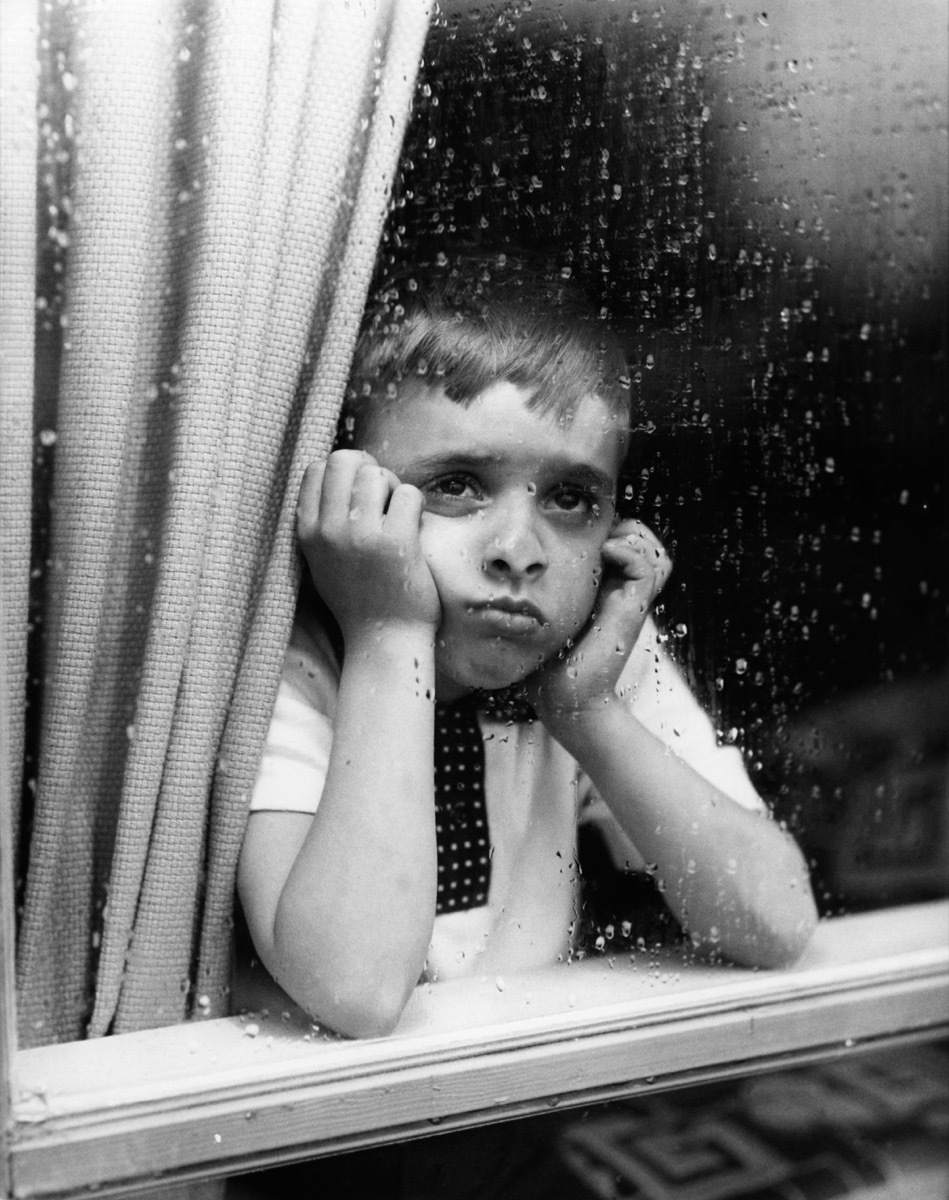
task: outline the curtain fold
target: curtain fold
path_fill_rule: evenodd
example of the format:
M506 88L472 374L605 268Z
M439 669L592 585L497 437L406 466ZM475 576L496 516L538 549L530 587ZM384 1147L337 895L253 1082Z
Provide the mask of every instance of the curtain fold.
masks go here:
M373 265L427 24L427 5L411 0L356 4L302 0L142 0L134 5L111 0L54 11L43 37L61 55L48 85L71 138L71 180L63 343L58 394L50 558L45 578L49 616L40 757L18 960L20 1041L30 1044L137 1029L227 1011L234 875L248 800L292 618L297 578L293 525L295 495L306 463L328 451Z
M12 797L19 797L24 748L28 605L31 540L35 286L36 274L36 214L35 185L37 148L35 47L37 35L36 13L32 0L13 0L0 11L0 144L4 148L0 180L0 476L0 685L7 689L0 699L0 782L5 780ZM8 816L13 845L0 849L0 854L9 851L13 865L18 860L20 815L18 804Z

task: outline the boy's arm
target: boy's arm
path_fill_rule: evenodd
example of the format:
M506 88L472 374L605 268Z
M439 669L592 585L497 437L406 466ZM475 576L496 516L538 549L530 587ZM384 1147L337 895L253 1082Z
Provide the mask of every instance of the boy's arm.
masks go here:
M440 613L435 587L422 560L410 551L417 535L421 498L415 489L400 487L366 455L348 451L333 456L328 467L307 475L300 501L300 538L324 596L343 628L345 649L327 777L315 816L258 811L249 820L239 865L239 892L257 952L274 978L303 1008L336 1031L353 1036L376 1036L391 1031L422 971L435 915L436 863L433 787L434 632Z
M586 634L565 659L547 666L531 684L536 706L549 731L577 759L647 862L654 865L667 902L694 941L747 966L777 966L796 960L809 939L817 919L805 862L793 840L763 813L746 809L716 788L645 727L615 691L619 671L641 631L649 608L671 567L657 539L636 521L621 525L604 548L604 559L623 573L606 576L597 614Z
M620 698L615 695L595 711L580 714L568 724L555 724L550 730L579 761L646 862L655 865L656 876L668 904L695 944L715 950L742 965L768 967L789 964L801 954L814 929L816 917L806 865L794 841L763 812L747 809L717 789L643 726Z

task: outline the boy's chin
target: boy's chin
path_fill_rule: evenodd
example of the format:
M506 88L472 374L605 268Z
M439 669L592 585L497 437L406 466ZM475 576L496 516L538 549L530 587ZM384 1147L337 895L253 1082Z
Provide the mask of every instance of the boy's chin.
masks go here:
M436 670L436 695L439 700L450 701L473 691L498 692L520 685L543 664L542 660L500 664L489 662L481 662L460 664L448 663Z

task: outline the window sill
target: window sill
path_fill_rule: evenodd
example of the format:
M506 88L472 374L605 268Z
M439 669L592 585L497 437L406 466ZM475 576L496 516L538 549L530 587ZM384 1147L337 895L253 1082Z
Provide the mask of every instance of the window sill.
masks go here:
M603 957L517 977L425 985L418 989L393 1036L356 1043L322 1036L303 1019L273 1012L190 1024L96 1041L21 1051L15 1057L14 1127L10 1153L14 1197L54 1197L94 1187L99 1195L248 1170L258 1166L626 1095L766 1070L901 1040L934 1037L949 1029L949 903L940 901L823 922L801 963L785 971L755 972L728 967L684 966L670 956Z

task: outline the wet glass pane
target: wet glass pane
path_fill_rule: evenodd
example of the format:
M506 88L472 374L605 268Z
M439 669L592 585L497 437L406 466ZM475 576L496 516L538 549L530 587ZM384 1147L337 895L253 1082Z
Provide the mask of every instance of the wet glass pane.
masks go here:
M714 717L721 741L742 745L754 782L809 853L822 912L830 913L929 897L944 892L947 681L945 660L946 38L938 5L875 2L858 23L841 6L624 4L603 2L579 5L445 6L432 33L385 244L389 267L436 261L451 241L540 256L585 289L620 331L631 365L635 433L623 483L623 506L660 532L676 561L660 606L665 639ZM620 939L623 912L643 899L594 844L594 893L618 919L596 930ZM660 910L646 937L670 933Z
M437 262L455 244L533 256L589 294L602 317L617 329L628 357L635 431L620 486L621 511L655 528L676 562L659 607L663 640L713 718L720 742L742 746L755 785L807 851L822 913L851 911L945 894L949 845L945 805L947 736L946 597L946 33L940 4L871 0L858 24L839 5L641 4L600 0L562 4L441 5L433 22L382 248L379 275ZM45 28L40 106L34 575L30 704L41 705L49 482L56 454L58 363L71 338L62 298L71 245L74 76L56 39L63 15ZM622 852L583 834L583 954L642 948L680 937L647 872L626 870ZM199 150L184 137L172 141L183 183L175 228L188 235L188 155ZM27 745L27 783L34 777L36 722ZM148 399L171 402L174 379ZM188 95L186 46L181 90Z

